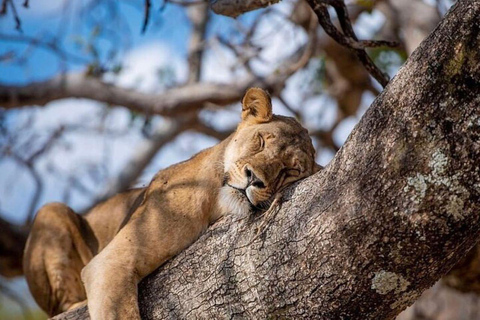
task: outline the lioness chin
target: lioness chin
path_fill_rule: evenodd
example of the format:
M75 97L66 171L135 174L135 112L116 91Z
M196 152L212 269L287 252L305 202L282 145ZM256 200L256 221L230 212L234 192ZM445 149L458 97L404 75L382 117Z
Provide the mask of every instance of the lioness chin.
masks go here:
M52 316L80 305L88 298L88 307L91 319L141 319L137 303L137 285L140 280L196 240L209 225L225 214L247 214L253 210L264 210L268 208L275 194L286 186L315 172L320 168L315 162L315 152L307 132L294 118L273 115L270 96L262 89L250 88L242 101L242 119L235 133L214 147L204 150L187 161L172 166L158 172L147 187L133 190L117 195L98 205L85 215L80 216L64 204L58 203L47 204L39 210L28 239L24 255L24 269L29 288L40 307Z

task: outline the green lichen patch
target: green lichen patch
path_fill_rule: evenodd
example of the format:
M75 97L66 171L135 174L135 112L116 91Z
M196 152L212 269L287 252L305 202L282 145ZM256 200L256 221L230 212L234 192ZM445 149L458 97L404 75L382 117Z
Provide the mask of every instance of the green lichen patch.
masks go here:
M450 77L452 77L460 73L465 60L466 51L465 53L465 47L463 43L457 43L455 46L454 53L452 57L448 62L446 65L446 71Z
M405 192L412 192L410 199L417 206L422 203L429 189L432 188L436 189L441 188L447 189L448 194L447 198L443 197L438 201L447 201L446 206L446 213L455 219L453 220L459 220L463 219L464 204L466 199L470 196L469 192L460 182L461 175L458 173L452 175L448 173L448 158L440 149L436 149L433 153L429 162L430 173L427 174L417 173L413 176L407 178L406 184L403 190Z
M376 272L372 280L371 289L375 290L378 294L384 295L393 292L396 294L406 291L407 287L409 286L410 282L403 278L401 275L383 270L379 270L381 271Z

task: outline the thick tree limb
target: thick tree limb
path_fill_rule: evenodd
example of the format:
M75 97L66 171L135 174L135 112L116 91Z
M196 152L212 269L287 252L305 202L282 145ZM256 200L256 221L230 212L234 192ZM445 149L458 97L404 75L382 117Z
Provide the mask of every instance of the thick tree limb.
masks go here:
M421 45L366 113L348 140L325 170L303 181L284 194L284 203L261 236L252 242L264 217L248 217L228 216L211 227L201 239L144 280L140 286L140 305L144 319L191 318L306 318L339 319L344 318L391 319L448 271L476 242L480 233L480 109L480 24L480 2L460 0L432 34ZM57 319L87 318L86 308L60 315Z

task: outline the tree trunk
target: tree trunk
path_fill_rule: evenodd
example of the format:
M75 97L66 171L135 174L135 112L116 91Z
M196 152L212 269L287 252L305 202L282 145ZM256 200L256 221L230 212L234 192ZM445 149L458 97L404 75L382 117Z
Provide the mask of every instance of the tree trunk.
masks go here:
M478 241L480 220L480 1L459 0L436 29L421 45L366 113L345 144L325 170L299 183L284 194L282 208L271 217L249 217L227 216L213 226L193 245L160 268L140 284L140 307L144 319L228 318L363 319L392 319L449 270ZM61 315L57 319L87 319L87 310L83 308ZM266 229L257 230L267 220Z

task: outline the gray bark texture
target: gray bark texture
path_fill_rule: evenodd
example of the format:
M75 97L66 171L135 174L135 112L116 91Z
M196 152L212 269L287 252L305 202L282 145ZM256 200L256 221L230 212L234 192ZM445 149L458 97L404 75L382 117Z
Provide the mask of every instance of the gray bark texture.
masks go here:
M141 282L139 290L139 301L143 319L242 319L290 318L295 319L392 319L451 269L478 242L480 227L480 1L459 0L434 31L413 54L383 92L374 102L330 164L322 171L290 188L284 195L280 210L271 216L245 217L227 216L216 223L194 244ZM56 319L85 319L89 316L83 307L60 316Z

